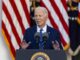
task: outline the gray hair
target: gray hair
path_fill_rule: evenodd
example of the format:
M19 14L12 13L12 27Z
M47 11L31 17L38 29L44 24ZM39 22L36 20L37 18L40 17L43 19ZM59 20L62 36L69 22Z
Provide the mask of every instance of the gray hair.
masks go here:
M40 7L35 8L35 12L39 10L42 10L44 14L48 15L48 12L46 8L44 7L38 6Z

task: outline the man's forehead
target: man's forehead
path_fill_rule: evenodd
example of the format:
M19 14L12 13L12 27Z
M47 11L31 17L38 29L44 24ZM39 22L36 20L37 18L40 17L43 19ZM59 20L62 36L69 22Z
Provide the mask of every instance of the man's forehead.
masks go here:
M38 14L39 13L44 13L43 10L39 9L41 10L37 10L34 12Z
M37 7L34 12L34 14L44 14L48 15L48 12L46 8L42 7Z

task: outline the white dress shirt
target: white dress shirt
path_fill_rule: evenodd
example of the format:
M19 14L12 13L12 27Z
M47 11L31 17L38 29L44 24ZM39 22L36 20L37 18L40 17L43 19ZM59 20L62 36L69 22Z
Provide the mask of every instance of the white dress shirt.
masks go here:
M43 33L47 32L47 25L46 25L42 28L39 28L41 27L37 26L37 32L40 32L40 29L44 29L42 30L42 34Z

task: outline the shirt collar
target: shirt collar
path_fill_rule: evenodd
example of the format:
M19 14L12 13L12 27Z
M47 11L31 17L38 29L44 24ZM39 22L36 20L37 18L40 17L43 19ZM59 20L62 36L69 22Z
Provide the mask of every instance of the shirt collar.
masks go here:
M48 32L47 31L47 25L45 25L42 29L43 29L42 33ZM40 31L41 28L38 26L37 27L37 32L41 32Z

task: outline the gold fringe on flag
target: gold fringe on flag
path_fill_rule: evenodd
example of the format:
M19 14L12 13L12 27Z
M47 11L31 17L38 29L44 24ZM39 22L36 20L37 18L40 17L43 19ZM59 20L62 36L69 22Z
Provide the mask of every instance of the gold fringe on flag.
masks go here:
M10 45L7 38L3 29L1 30L2 32L2 34L4 38L5 42L8 47L10 54L12 60L15 60L15 58L12 53L10 47Z

